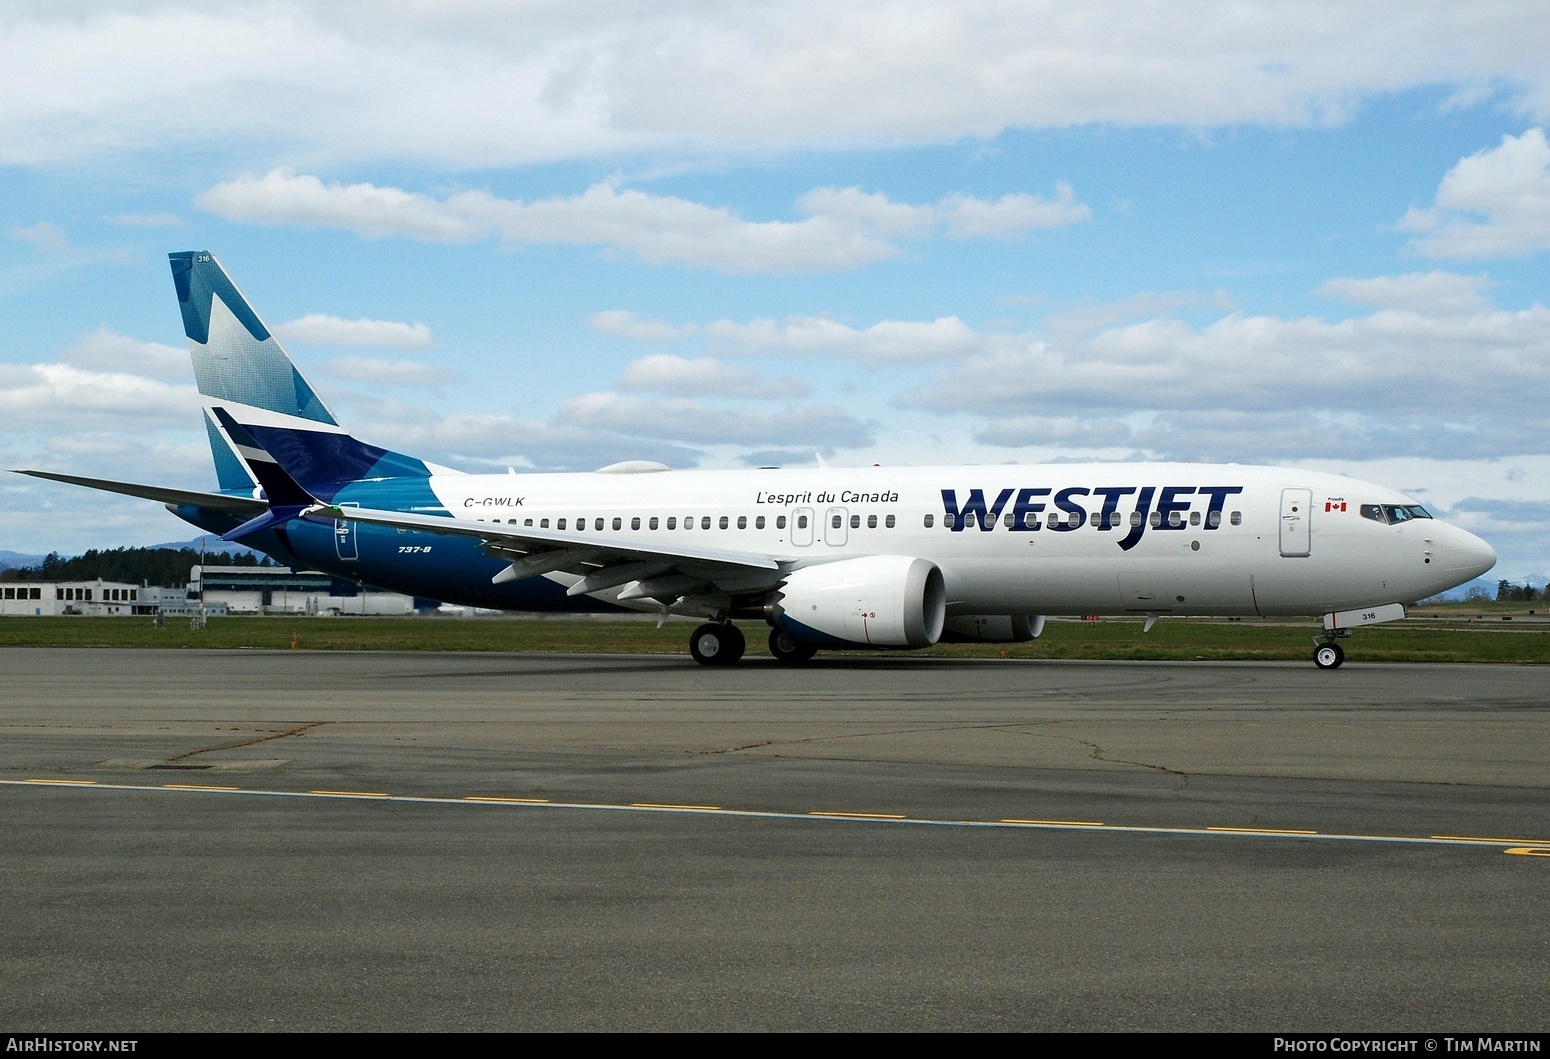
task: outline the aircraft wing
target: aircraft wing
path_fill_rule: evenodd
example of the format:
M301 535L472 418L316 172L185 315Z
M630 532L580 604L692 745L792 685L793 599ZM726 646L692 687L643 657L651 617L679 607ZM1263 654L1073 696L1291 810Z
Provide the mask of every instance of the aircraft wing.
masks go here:
M610 593L605 597L619 602L653 599L667 602L714 592L730 594L775 586L784 576L781 563L771 556L642 539L639 535L569 532L449 517L320 504L303 512L304 517L337 519L482 540L487 553L511 560L511 565L493 579L498 582L555 572L576 575L567 592L572 595Z
M267 511L269 506L266 502L247 497L120 482L38 470L16 469L14 473L81 486L174 505L189 505L247 516Z

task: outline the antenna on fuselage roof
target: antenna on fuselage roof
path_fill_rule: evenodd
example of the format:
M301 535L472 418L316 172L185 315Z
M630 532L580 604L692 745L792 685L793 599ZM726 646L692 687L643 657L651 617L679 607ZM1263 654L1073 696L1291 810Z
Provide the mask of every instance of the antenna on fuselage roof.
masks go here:
M820 452L815 452L815 458L819 467L822 469L830 469L829 465Z

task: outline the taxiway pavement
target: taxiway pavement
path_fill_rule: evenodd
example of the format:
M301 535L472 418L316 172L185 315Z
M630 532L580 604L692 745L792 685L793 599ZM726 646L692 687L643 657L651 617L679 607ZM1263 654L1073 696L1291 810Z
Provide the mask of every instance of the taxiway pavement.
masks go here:
M1348 664L1332 674L1306 664L1106 663L832 658L794 669L756 658L722 671L673 657L6 649L0 669L0 1025L28 1031L202 1029L1104 1029L1544 1031L1550 1018L1550 964L1544 933L1550 842L1550 681L1535 667Z

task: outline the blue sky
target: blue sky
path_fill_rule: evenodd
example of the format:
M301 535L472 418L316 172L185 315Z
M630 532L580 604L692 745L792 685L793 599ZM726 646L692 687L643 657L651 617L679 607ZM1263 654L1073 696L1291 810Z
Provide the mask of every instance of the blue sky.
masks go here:
M6 464L200 487L213 484L165 258L170 249L212 249L347 425L366 438L468 470L593 467L630 457L687 467L810 462L819 450L835 465L1164 458L1291 464L1336 470L1403 489L1497 545L1500 576L1542 584L1550 571L1550 145L1550 30L1537 4L1236 4L1030 3L189 4L13 5L0 38L0 449ZM0 482L0 550L39 552L178 539L183 526L159 508L19 478Z

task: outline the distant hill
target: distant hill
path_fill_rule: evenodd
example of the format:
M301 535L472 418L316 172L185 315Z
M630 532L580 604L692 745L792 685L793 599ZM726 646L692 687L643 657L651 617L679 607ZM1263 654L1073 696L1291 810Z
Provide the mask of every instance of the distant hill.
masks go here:
M206 552L224 552L234 555L253 555L262 557L263 553L239 544L222 541L218 536L212 534L201 538L197 537L189 541L168 542L146 546L151 549L170 549L175 550L190 549L196 552L201 551L201 541Z
M9 551L0 551L0 570L4 570L19 567L37 566L46 556L26 554Z

